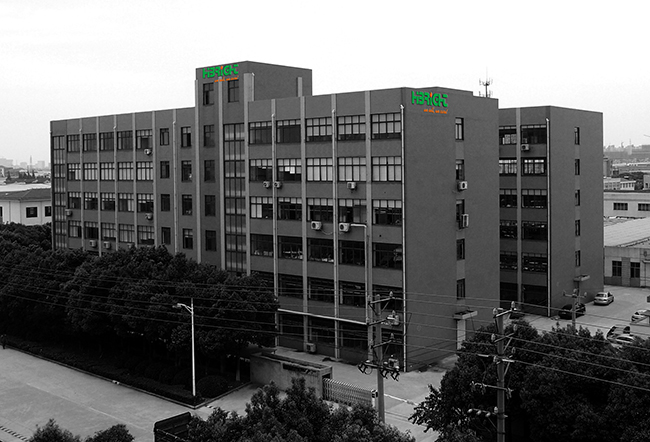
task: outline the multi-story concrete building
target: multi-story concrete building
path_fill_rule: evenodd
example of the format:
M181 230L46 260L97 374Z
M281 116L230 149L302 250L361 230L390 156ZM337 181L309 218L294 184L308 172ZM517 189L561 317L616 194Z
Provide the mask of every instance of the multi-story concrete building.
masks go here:
M135 245L164 245L172 252L182 252L198 261L212 263L236 274L257 273L275 286L281 306L279 318L281 344L354 361L367 359L370 321L391 316L383 327L384 350L409 370L454 352L467 331L489 320L499 298L498 259L498 117L496 100L474 97L471 92L436 87L406 88L312 96L311 70L247 62L196 69L196 107L55 121L51 122L54 213L54 246L91 249L100 254ZM388 299L370 306L367 300Z
M523 302L526 310L551 316L560 307L570 301L562 293L572 294L575 288L582 294L587 293L587 301L603 287L602 121L602 113L546 106L542 107L500 109L499 114L501 277L501 300Z

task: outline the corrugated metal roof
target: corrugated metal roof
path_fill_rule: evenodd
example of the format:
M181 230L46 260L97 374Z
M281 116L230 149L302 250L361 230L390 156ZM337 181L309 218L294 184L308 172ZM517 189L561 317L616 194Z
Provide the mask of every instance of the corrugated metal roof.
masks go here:
M648 241L650 238L650 218L643 218L639 219L635 219L624 222L611 225L604 227L604 246L616 246L623 247L635 245Z
M29 189L18 191L0 191L0 200L27 201L38 201L51 200L51 191L48 187L44 189Z

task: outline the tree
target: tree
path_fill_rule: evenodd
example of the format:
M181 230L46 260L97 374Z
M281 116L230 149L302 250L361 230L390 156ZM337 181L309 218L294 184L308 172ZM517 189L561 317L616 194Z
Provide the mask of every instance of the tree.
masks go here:
M81 442L80 437L74 435L69 431L60 428L53 419L50 419L44 427L39 427L29 440L28 442Z
M85 439L85 442L131 442L135 439L129 432L124 424L117 424L105 430L97 432L94 436L89 437Z

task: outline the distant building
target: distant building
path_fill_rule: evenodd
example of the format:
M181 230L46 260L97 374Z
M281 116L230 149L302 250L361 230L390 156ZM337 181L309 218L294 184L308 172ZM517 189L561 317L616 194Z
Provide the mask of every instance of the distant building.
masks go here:
M43 188L19 190L5 190L0 187L0 223L18 223L26 225L37 225L51 222L51 213L52 209L51 198L51 190L48 188Z
M635 218L643 218L650 217L650 192L640 191L631 192L627 191L605 191L603 194L603 216L608 217Z
M626 191L635 191L636 180L631 180L620 178L615 178L605 177L603 180L603 188L606 192L607 190Z
M650 281L650 218L644 218L606 226L604 230L604 280L605 284L624 286L647 287Z

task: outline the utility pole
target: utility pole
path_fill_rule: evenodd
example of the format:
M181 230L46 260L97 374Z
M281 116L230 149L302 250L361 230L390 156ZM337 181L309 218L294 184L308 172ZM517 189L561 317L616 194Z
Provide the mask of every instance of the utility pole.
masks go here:
M572 326L575 331L576 325L576 308L578 301L585 297L586 297L586 291L584 295L580 295L579 292L579 288L578 290L577 288L573 290L572 294L567 294L564 290L563 292L563 296L565 297L569 297L573 299L571 313L572 311Z

